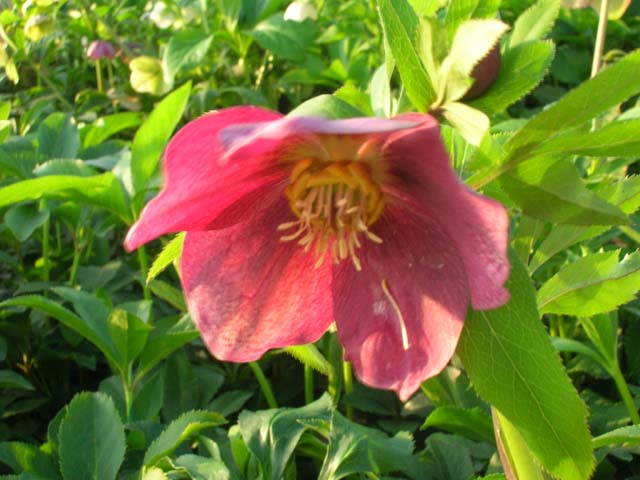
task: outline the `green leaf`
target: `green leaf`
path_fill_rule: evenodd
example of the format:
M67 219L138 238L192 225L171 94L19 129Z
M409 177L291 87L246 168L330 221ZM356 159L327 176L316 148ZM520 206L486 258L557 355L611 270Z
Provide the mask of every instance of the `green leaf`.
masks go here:
M619 428L596 437L591 441L594 449L617 444L634 445L640 445L640 425L633 425Z
M50 479L57 479L61 477L56 470L50 456L34 445L18 442L2 442L0 445L0 461L8 466L17 474L25 472L33 474L35 478Z
M596 362L605 368L608 367L608 362L595 348L582 342L571 339L558 337L552 337L551 340L554 347L560 352L566 352L577 353L585 356Z
M26 379L21 375L16 372L9 370L0 370L0 388L12 388L32 391L36 391L35 390L34 386Z
M443 61L438 73L438 101L446 103L453 102L463 97L472 85L473 81L470 76L473 69L480 60L487 56L499 39L509 27L499 20L471 20L460 25L455 34L449 54Z
M102 116L85 129L86 132L83 137L83 147L86 148L100 144L110 137L123 130L140 125L142 118L141 114L137 112L125 112Z
M118 364L118 355L112 342L105 324L101 324L104 320L97 320L92 316L86 321L60 305L56 302L41 296L33 295L27 295L11 298L0 303L0 307L20 306L38 310L56 319L68 327L77 332L92 343L114 364Z
M508 161L513 162L527 157L522 153L537 145L566 130L582 125L599 115L616 106L631 96L640 91L640 78L637 73L640 68L640 50L636 50L614 64L604 69L596 76L582 84L568 93L557 102L533 118L505 144L505 148L509 154Z
M616 225L628 223L626 215L616 207L604 201L585 186L574 164L565 160L558 160L553 157L536 157L519 165L500 179L500 185L527 215L556 223L563 223L589 225Z
M421 112L426 112L436 98L436 92L423 65L414 42L418 37L419 27L419 19L409 3L405 0L378 0L377 3L385 39L388 43L396 63L397 68L408 96L416 109Z
M324 94L312 98L304 102L290 112L287 116L316 116L331 119L350 118L363 116L362 112L338 97L326 94Z
M281 15L275 15L257 24L252 34L256 42L263 48L272 52L276 57L297 62L301 62L305 59L307 50L317 36L317 31L312 22L297 22L290 20L284 20Z
M189 454L178 457L173 463L177 466L184 469L193 479L202 480L228 480L232 478L228 468L222 460Z
M332 407L330 397L325 394L319 399L301 408L286 408L266 410L255 412L243 411L239 416L240 431L249 450L256 456L261 468L263 479L278 480L282 478L286 466L300 438L307 427L300 421L311 419L319 419L329 420L330 411Z
M132 422L149 420L153 420L158 414L162 406L164 398L164 372L160 369L151 377L147 379L137 391L132 402L130 421Z
M178 234L168 243L164 247L159 255L157 256L148 272L146 282L147 284L156 277L181 255L184 238L184 232Z
M111 398L101 393L82 393L75 396L68 406L66 415L60 426L59 435L60 467L65 480L114 480L123 461L126 447L125 442L124 427Z
M136 316L122 309L113 309L108 315L107 322L109 333L119 357L119 365L122 371L128 371L132 363L141 352L145 345L148 336L152 328Z
M208 50L214 37L200 30L187 29L185 30L180 30L172 36L164 52L163 60L167 74L171 78L175 77L181 68L192 68L201 62Z
M618 261L620 252L617 250L592 254L582 258L564 267L540 288L538 295L538 303L541 313L555 313L587 317L613 310L618 306L633 299L640 286L640 252L635 252L624 257L622 261Z
M514 28L509 38L509 46L512 47L525 42L542 39L549 33L558 16L561 4L561 0L539 0L518 17L514 24Z
M50 115L42 122L38 128L38 153L48 159L61 158L75 158L80 146L80 137L77 127L70 117L62 113L58 112Z
M182 415L170 423L168 427L153 441L145 453L143 463L146 467L153 466L162 458L171 454L184 442L200 431L204 429L221 425L225 423L225 419L216 413L205 411L190 411Z
M535 292L526 270L515 254L510 253L512 272L506 286L512 297L506 305L491 311L473 311L466 320L457 351L477 392L511 422L522 436L535 457L546 470L562 480L581 480L590 476L594 463L587 424L585 406L569 380L537 314Z
M491 417L479 408L466 409L454 406L437 407L433 412L431 412L423 424L421 429L432 427L454 433L476 441L483 441L490 444L494 444L495 442Z
M462 103L456 102L448 103L442 106L444 116L449 122L469 144L477 146L481 143L490 126L490 122L487 116L482 112Z
M150 290L158 297L166 301L177 309L185 312L187 310L182 290L177 289L170 284L161 280L155 279L148 284Z
M199 333L193 324L189 316L185 314L177 323L173 319L167 318L163 319L157 322L146 343L140 357L139 368L137 375L137 379L141 378L161 361L167 357L173 352L192 340L199 337Z
M5 215L5 223L21 243L30 237L33 232L44 224L49 217L49 210L44 210L40 211L37 205L31 204L24 204L20 205L16 205L10 208Z
M150 178L156 171L162 153L168 140L179 121L186 106L191 90L191 83L188 82L163 99L154 109L136 133L132 144L131 161L131 172L134 191L138 194L145 189Z
M574 244L594 237L604 232L611 227L605 226L593 226L589 227L574 225L558 225L548 233L536 251L529 265L530 272L534 272L554 255ZM617 206L624 214L630 214L636 211L640 206L640 176L626 177L617 183L601 183L593 190L597 195L606 201Z
M283 350L304 364L312 368L323 375L331 378L335 373L333 366L312 343L305 345L301 345L284 347Z
M7 186L0 188L0 207L28 200L37 200L41 198L48 198L74 201L81 204L86 203L104 208L117 214L128 222L129 214L121 185L114 175L108 172L103 174L89 177L66 176L62 175L48 176L16 182Z
M569 153L577 155L590 156L635 157L640 155L640 119L632 119L632 120L612 122L601 128L592 132L580 132L559 136L548 142L543 143L535 150L535 154L546 153Z
M496 78L490 88L479 98L469 103L473 107L490 114L501 112L535 88L542 80L548 69L554 55L554 44L549 41L537 41L520 44L503 52L500 69Z

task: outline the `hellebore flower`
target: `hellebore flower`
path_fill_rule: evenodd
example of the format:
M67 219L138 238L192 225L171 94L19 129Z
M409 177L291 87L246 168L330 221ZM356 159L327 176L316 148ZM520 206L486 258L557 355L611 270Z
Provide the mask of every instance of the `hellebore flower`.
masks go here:
M86 53L88 58L95 61L104 58L112 59L116 56L116 51L112 44L108 42L100 40L92 41L88 47Z
M164 156L165 187L147 206L124 240L129 251L166 232L186 231L182 255L182 283L190 312L212 354L221 360L241 362L255 360L271 348L316 341L335 320L339 337L360 381L375 387L395 390L404 401L426 380L441 371L453 355L469 303L476 309L493 309L506 302L510 294L502 287L510 269L506 255L508 219L503 206L466 188L455 176L439 136L437 122L428 115L410 114L392 119L361 118L333 120L307 117L283 117L278 113L253 107L235 107L202 116L185 126L170 142Z

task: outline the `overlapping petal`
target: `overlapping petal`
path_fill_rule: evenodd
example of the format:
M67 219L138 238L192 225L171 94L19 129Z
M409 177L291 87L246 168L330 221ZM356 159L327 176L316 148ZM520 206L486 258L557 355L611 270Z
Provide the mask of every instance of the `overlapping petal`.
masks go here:
M139 220L129 232L124 244L130 251L162 234L178 231L196 231L206 229L221 212L251 193L281 182L287 173L276 169L270 158L249 152L244 156L223 164L221 160L225 150L219 136L221 130L231 125L276 120L283 116L279 113L254 107L234 107L205 115L191 122L179 131L169 144L164 155L164 189L144 209Z
M495 308L505 303L510 296L503 286L509 274L509 265L507 254L508 227L509 221L505 208L497 202L471 191L457 178L450 165L448 156L441 141L437 124L434 119L428 116L409 115L410 119L423 118L423 123L417 128L403 131L389 138L385 147L385 157L389 164L394 189L417 200L441 226L451 238L464 262L473 307L480 310Z
M275 228L289 218L290 211L283 196L272 193L265 198L259 199L245 213L245 221L223 229L188 232L185 238L182 256L182 282L190 313L211 353L221 360L241 362L256 360L267 350L288 345L309 343L317 340L332 322L331 266L328 262L321 268L314 268L314 256L280 241Z
M425 379L438 373L445 367L453 354L462 328L468 302L468 291L465 269L454 243L436 220L416 214L408 210L390 206L376 226L375 233L385 240L381 245L367 244L361 250L362 271L358 272L344 264L335 274L333 283L334 311L339 338L346 351L346 358L353 363L356 374L362 382L375 387L395 390L402 400L408 399ZM407 343L402 342L405 329Z

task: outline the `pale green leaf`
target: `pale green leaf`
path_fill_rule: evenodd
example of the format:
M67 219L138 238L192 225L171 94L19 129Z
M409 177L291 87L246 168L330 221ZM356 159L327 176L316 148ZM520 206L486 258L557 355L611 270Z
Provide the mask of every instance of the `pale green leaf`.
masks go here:
M136 133L132 144L131 163L131 172L134 191L138 193L144 190L149 180L156 170L162 153L168 140L179 121L186 106L191 90L191 83L188 82L163 99L154 109Z
M589 432L587 427L585 406L570 381L536 311L535 290L524 267L515 255L510 254L512 272L506 286L512 297L506 305L491 311L474 311L467 317L457 351L477 392L511 422L523 438L531 452L545 469L562 480L582 480L589 477L594 465Z
M205 411L191 411L185 413L170 423L168 427L153 441L145 453L143 463L146 467L153 466L162 458L171 454L184 442L199 432L204 429L221 425L225 423L225 419L216 413Z
M148 272L146 282L147 284L156 277L181 255L185 233L179 233L168 243L164 247L159 255L155 259Z
M385 39L388 43L407 94L415 108L421 112L426 112L436 98L435 90L422 63L414 42L418 38L419 20L415 12L406 0L378 0L377 2Z
M298 345L285 347L282 349L305 365L310 367L325 376L330 377L335 374L334 369L332 365L313 344L309 344L305 345Z
M82 393L75 396L68 406L66 415L60 424L59 435L59 443L60 467L65 480L114 480L123 461L126 447L125 440L124 427L111 398L102 393Z
M489 118L481 111L462 103L454 102L448 103L442 106L444 116L449 122L469 144L477 146L481 143L490 126Z
M131 86L136 92L143 93L149 93L153 95L161 95L172 89L172 79L167 76L160 61L158 59L148 56L140 56L133 59L129 62L130 76L130 82Z
M86 148L92 146L98 145L107 139L120 131L140 125L142 118L141 114L137 112L122 112L101 117L83 130L83 147Z
M561 0L539 0L535 3L519 16L514 25L513 31L509 37L509 46L513 47L519 44L533 40L543 39L548 33L557 19L561 4Z
M538 302L541 313L554 313L587 317L613 310L618 306L633 299L640 286L640 252L635 252L624 257L622 261L618 261L620 251L609 251L586 256L564 267L541 287L538 293Z

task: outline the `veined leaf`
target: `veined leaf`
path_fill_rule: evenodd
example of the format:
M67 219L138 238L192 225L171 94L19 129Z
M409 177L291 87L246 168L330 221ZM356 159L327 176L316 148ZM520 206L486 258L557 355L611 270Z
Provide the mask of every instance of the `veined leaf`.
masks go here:
M594 438L592 441L593 448L600 448L606 446L618 444L635 445L640 445L640 425L633 425L619 428Z
M436 97L435 90L422 63L414 42L418 37L419 21L415 12L406 0L377 0L378 8L383 28L384 36L389 45L404 86L408 96L416 109L421 112L426 112Z
M618 261L620 251L616 250L588 255L564 267L540 288L538 295L538 302L541 313L553 313L587 317L613 310L618 306L633 299L640 286L640 252L635 252Z
M521 43L533 40L543 39L551 29L557 18L561 4L561 0L539 0L521 14L516 21L512 32L509 38L509 46L513 47Z
M146 467L154 466L162 457L169 455L182 443L196 434L203 429L218 426L223 424L227 421L223 417L216 413L205 411L190 411L182 415L170 423L168 427L156 438L146 451L143 462Z
M512 272L507 284L512 299L505 305L492 311L473 311L466 320L457 350L478 393L498 410L521 434L531 452L545 469L562 480L582 480L589 477L594 463L589 432L587 427L585 406L568 378L537 314L535 292L525 268L515 254L510 253Z
M312 368L323 375L330 377L335 375L334 369L331 364L313 344L309 344L305 345L299 345L284 347L283 350L304 364Z

